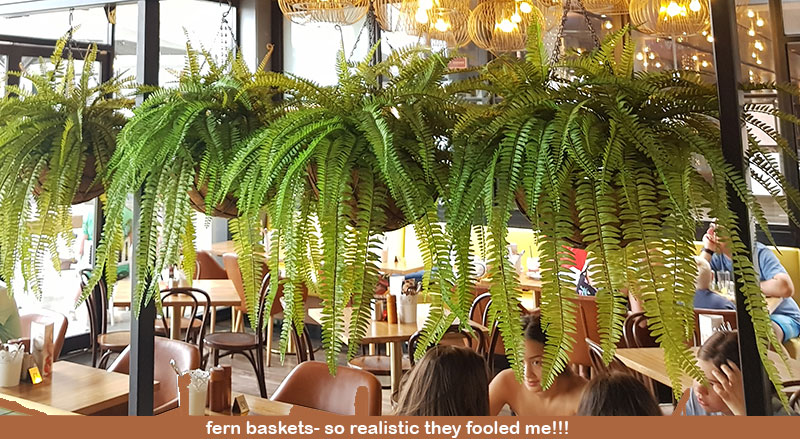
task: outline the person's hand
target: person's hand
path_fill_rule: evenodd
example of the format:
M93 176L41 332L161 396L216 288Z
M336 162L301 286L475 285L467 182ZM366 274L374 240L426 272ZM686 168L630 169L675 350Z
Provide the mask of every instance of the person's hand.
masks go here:
M732 362L728 360L728 364L721 365L720 369L712 372L713 376L718 380L718 384L713 384L713 389L722 399L734 415L741 416L746 414L742 378L742 374L739 368Z
M704 248L707 248L712 251L717 252L718 250L718 240L714 226L709 226L707 231L702 240Z

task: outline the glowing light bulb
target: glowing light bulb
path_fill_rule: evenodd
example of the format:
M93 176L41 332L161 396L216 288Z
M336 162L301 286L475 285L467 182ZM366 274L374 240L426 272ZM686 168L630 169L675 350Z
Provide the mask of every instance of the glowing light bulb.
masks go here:
M757 54L756 52L752 52L751 57L754 59L756 59L758 55Z
M656 68L661 68L661 64L660 62L656 62L655 65Z
M650 48L649 50L649 47L645 46L642 50L646 53L649 52Z
M419 9L425 10L425 11L429 10L433 8L433 0L418 0L418 3Z
M756 22L756 24L758 27L762 27L766 24L765 23L763 19L759 17Z
M648 56L649 59L651 60L655 59L655 54L651 52L650 52Z
M755 14L753 10L752 9L748 9L747 11L747 15L750 19L751 18L755 17Z
M706 38L709 43L713 43L714 41L714 39L712 35L708 35L707 38Z
M512 23L508 18L504 19L499 23L497 23L495 27L500 29L502 32L509 33L513 31L515 27L514 23Z
M749 76L753 76L754 74L755 73L751 70L749 70Z
M446 22L441 18L439 18L434 25L434 27L437 31L441 32L445 32L450 28L450 24Z
M604 23L604 27L609 30L613 28L613 25L611 21L607 21Z
M665 11L669 17L674 17L680 14L682 10L682 8L674 1L670 1L670 2L666 8L664 8Z
M527 13L525 14L532 12L532 6L530 3L526 2L523 2L519 4L519 8L522 13Z
M748 30L748 35L752 37L754 37L756 34L755 30L752 28Z
M704 62L703 60L701 64L704 68L708 67L708 62L704 60Z
M520 23L522 20L521 16L517 13L515 12L510 18L512 22L516 23Z
M428 16L426 10L419 8L416 13L415 15L415 19L418 23L423 24L427 23L428 21Z
M644 60L644 55L641 53L637 53L636 58L640 61Z
M757 59L756 62L759 66L760 65L762 64L762 61L759 59Z
M644 67L648 67L649 64L646 60L643 64Z
M694 61L697 61L698 60L698 56L696 55L694 55L690 58Z
M754 44L754 46L757 50L761 51L765 50L764 49L763 43L760 40L756 40Z
M689 5L689 9L693 12L699 12L701 9L701 4L699 0L692 0Z
M705 30L704 30L701 32L702 36L705 36L709 33Z

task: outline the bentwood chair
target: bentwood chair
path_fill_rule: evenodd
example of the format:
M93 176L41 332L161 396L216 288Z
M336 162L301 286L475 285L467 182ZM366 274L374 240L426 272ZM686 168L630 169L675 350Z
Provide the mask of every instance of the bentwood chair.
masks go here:
M638 348L657 347L659 346L656 340L652 335L648 327L647 318L644 312L636 312L627 316L623 326L623 336L629 348Z
M456 323L447 328L438 345L455 345L467 347L475 351L485 358L487 342L486 337L482 329L475 325L470 324L474 334L470 334L467 330L461 329ZM419 340L423 331L418 331L409 338L409 357L411 366L415 366L415 356ZM429 349L434 347L430 345Z
M588 351L591 362L593 376L606 376L613 372L619 372L629 374L632 372L620 359L615 356L612 357L611 362L607 365L603 362L604 351L600 344L586 337L585 342L588 347Z
M112 353L120 353L130 344L130 331L108 331L108 291L105 278L101 278L86 301L90 326L90 348L92 352L92 366L104 369ZM91 269L80 270L81 282L81 290L85 288L91 275Z
M60 313L45 309L41 309L33 312L20 315L21 333L21 338L30 340L30 335L31 323L53 323L54 361L58 359L62 350L68 325L68 321L67 317Z
M161 301L164 303L173 297L181 297L189 300L190 304L181 308L188 308L189 313L189 317L179 316L167 317L165 312L163 312L155 322L155 330L156 334L166 336L169 331L172 318L180 318L182 333L185 328L185 333L182 334L184 342L196 344L201 354L203 354L205 333L210 319L211 300L208 293L200 289L189 287L175 287L177 288L166 289L161 291ZM165 311L172 307L163 306L164 311ZM200 316L197 315L200 310Z
M204 336L204 344L212 351L213 366L217 366L221 357L238 354L245 356L251 364L256 375L261 397L266 398L267 396L265 377L264 352L265 345L264 316L264 306L269 295L270 279L269 273L262 279L259 295L259 305L257 316L256 333L238 332L215 332Z
M201 366L201 358L199 349L196 345L177 340L160 337L155 337L154 342L154 379L160 383L158 389L153 394L154 411L156 415L178 407L178 393L175 372L170 364L170 360L175 360L176 366L181 371L197 369ZM129 346L121 353L108 369L109 371L129 374L130 352Z
M297 365L287 376L272 396L272 400L329 412L341 415L359 415L380 416L382 408L381 393L381 385L377 378L373 375L364 371L338 365L335 377L331 375L326 363L314 361L306 361ZM356 412L356 407L366 407L366 410Z

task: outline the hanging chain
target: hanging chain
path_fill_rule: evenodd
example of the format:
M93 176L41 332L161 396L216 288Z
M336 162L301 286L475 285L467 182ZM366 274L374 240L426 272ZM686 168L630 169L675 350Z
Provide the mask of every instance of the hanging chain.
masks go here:
M369 15L364 21L361 27L354 44L352 48L349 56L348 59L352 59L360 41L362 35L370 20L369 19ZM340 30L340 34L342 32L341 28L338 24L337 26ZM368 33L373 32L370 30L368 30Z
M67 52L70 58L71 58L73 54L73 50L74 40L73 41L74 33L74 27L73 23L74 19L74 8L70 8L69 13L68 20L68 24L69 28L67 38L66 45Z
M556 38L554 43L554 47L551 59L551 63L555 63L560 59L562 44L564 40L564 33L572 1L572 0L564 0L562 17L559 26ZM585 8L582 0L574 0L576 2L580 12L583 16L592 37L595 49L600 46L600 41L589 16L588 12Z

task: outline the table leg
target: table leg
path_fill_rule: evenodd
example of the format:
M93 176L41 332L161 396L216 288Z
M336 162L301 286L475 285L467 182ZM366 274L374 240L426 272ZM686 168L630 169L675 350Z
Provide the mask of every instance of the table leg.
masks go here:
M216 307L212 306L209 311L210 311L209 333L214 333L215 331L216 319Z
M391 389L392 395L399 391L400 380L401 380L403 371L402 370L402 342L393 342L389 344L390 346L390 369Z
M177 306L173 308L174 312L171 319L170 324L170 338L175 339L180 339L181 331L181 323L183 312L183 307Z

